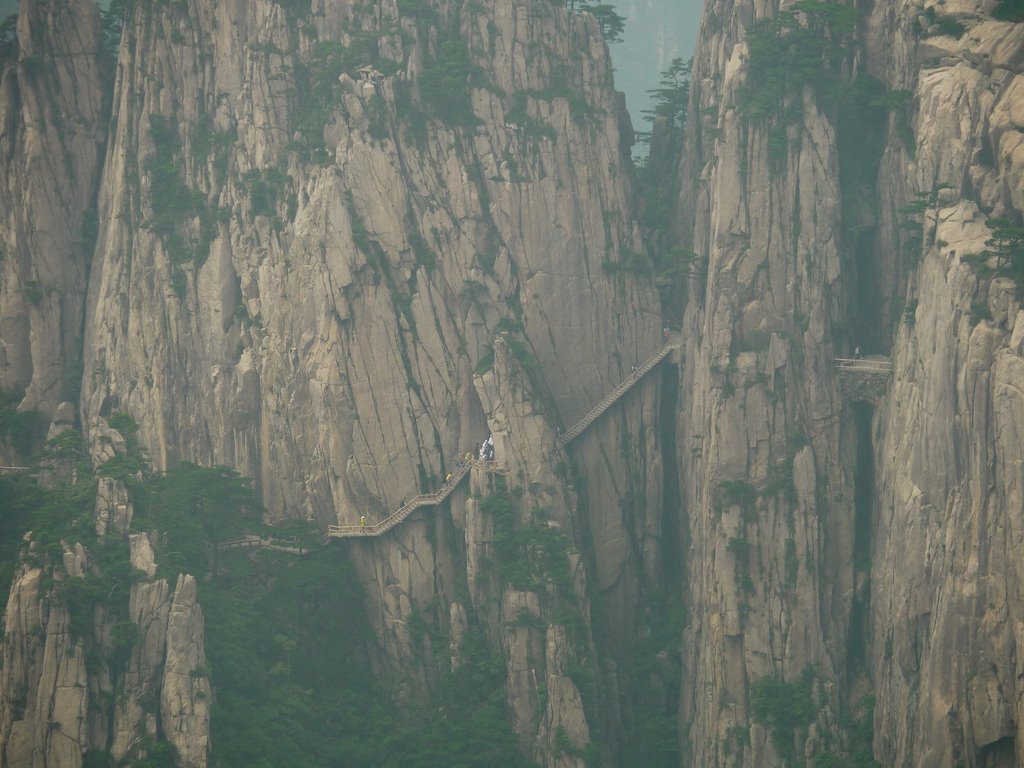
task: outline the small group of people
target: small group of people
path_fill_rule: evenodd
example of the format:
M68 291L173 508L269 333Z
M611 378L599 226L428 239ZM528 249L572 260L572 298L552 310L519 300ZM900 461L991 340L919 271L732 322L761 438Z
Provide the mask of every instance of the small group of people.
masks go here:
M483 442L476 445L472 451L467 451L465 455L460 458L456 465L455 472L459 471L464 465L470 462L475 454L480 461L493 461L495 456L493 434L489 434L488 438ZM445 479L446 484L450 482L454 472L447 472Z
M489 434L488 439L478 446L477 451L479 459L485 461L494 461L494 445L493 434Z

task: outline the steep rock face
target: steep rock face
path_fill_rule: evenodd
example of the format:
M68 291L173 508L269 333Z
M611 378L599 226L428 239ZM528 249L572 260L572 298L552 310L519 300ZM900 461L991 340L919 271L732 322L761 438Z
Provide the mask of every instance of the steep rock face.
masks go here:
M708 4L694 61L689 126L689 154L683 168L684 209L697 211L692 231L693 248L704 267L692 280L682 332L684 350L678 442L688 524L688 601L693 610L684 639L684 688L681 715L694 765L779 765L779 750L793 751L793 732L773 740L751 710L750 685L766 677L797 685L805 668L814 668L824 724L839 704L835 684L845 672L847 622L853 584L853 492L848 431L831 365L838 348L832 332L844 316L842 257L838 234L841 212L835 129L809 86L785 97L800 117L772 137L772 120L753 120L738 107L749 54L743 28L776 9L726 1Z
M272 514L351 521L368 509L383 512L441 469L486 429L467 378L502 319L523 325L528 348L545 370L544 382L564 420L571 422L622 378L622 350L653 347L658 324L623 311L628 305L656 306L656 294L631 280L607 276L600 265L636 248L618 128L618 101L609 87L607 54L591 23L552 10L538 17L517 4L444 14L473 61L488 65L489 85L468 92L478 128L454 131L431 119L425 141L417 144L408 133L406 113L435 107L415 102L403 75L458 64L438 59L433 30L382 7L379 18L358 17L346 5L315 8L311 22L295 22L271 2L139 12L126 27L111 153L101 197L101 251L90 302L88 371L83 408L94 415L115 404L139 415L142 437L159 466L180 458L228 463L259 479ZM346 59L321 136L307 127L309 106L292 73L328 40L353 48L356 31L342 33L343 22L364 25L358 34L375 39L377 67L403 72L358 83L349 76L364 59ZM205 198L187 224L168 234L159 215L162 191L151 188L165 159L186 170L180 182ZM550 88L556 61L581 61L561 82L582 101L532 96ZM315 143L322 165L303 162L302 143ZM208 147L217 146L218 169L205 159ZM499 94L522 94L523 111Z
M3 691L0 719L3 729L3 766L80 766L83 753L88 744L86 719L88 691L84 647L71 636L69 630L70 616L63 606L49 606L39 585L44 572L41 568L25 567L17 575L13 584L5 615ZM72 569L71 574L81 573L82 563L78 553L69 553L66 558Z
M688 602L695 608L684 640L683 723L694 763L706 765L774 765L789 753L811 757L825 746L816 737L835 727L837 708L852 709L874 687L874 754L884 765L1019 765L1024 757L1016 738L1020 701L1017 660L1020 571L1013 556L1021 508L1021 331L1017 286L997 275L998 259L972 256L990 249L989 217L1020 221L1020 88L1024 27L989 18L990 5L879 4L861 18L844 76L872 74L890 91L890 108L858 140L810 86L785 98L793 111L755 121L743 114L741 84L750 78L747 29L781 9L723 2L708 5L694 66L687 158L682 171L683 209L683 234L708 266L692 280L683 333L685 350L679 444L689 523ZM831 360L856 344L892 357L894 368L887 394L856 404L836 390ZM769 738L772 705L754 697L756 681L770 675L795 690L807 665L813 665L813 707L776 738Z
M124 668L108 665L108 659L116 659L117 632L126 632L109 611L99 608L80 625L71 612L81 610L81 603L70 604L62 584L98 573L82 545L66 549L62 565L55 567L22 566L13 582L5 616L3 650L3 682L0 700L0 734L3 744L0 761L3 766L37 766L41 768L78 768L86 751L109 752L116 760L145 751L144 739L166 738L176 749L180 765L200 768L206 765L209 735L208 697L211 690L204 671L202 614L195 602L195 581L182 574L173 593L164 578L132 584L128 619L138 640L133 642ZM151 550L144 534L133 534L133 565L155 572Z
M1018 289L1006 278L990 276L997 259L970 259L988 249L989 217L1004 216L1020 222L1024 173L1019 149L1024 131L1024 27L988 18L989 5L965 1L951 8L899 2L892 10L874 44L887 49L894 75L913 89L917 112L914 123L915 157L898 144L887 151L880 183L910 196L945 184L922 215L921 261L907 288L908 309L894 344L894 378L890 398L878 414L878 512L872 558L872 666L876 690L876 752L884 764L919 766L947 764L1010 766L1024 762L1024 746L1016 736L1021 718L1021 568L1016 554L1024 509L1021 426L1024 422L1022 322ZM908 31L915 20L926 25L936 12L954 17L965 29L963 36L935 35L919 40ZM900 218L891 214L884 223L892 231Z
M407 18L392 4L313 3L310 15L296 20L274 3L260 1L139 8L125 24L110 145L100 196L100 244L90 286L83 411L87 424L115 409L131 412L157 468L182 460L227 463L256 478L271 517L301 516L327 523L381 519L414 493L433 490L466 450L493 431L501 444L499 459L515 465L509 480L580 544L600 550L600 581L622 616L635 599L645 556L626 553L617 518L630 489L601 475L586 479L588 507L603 523L591 534L568 521L576 512L555 430L571 425L658 346L659 297L643 273L640 238L632 221L627 122L612 86L609 57L594 19L545 4L488 2L459 7L441 3ZM383 540L351 542L372 623L381 641L378 661L414 697L430 686L431 670L419 661L433 640L408 631L419 610L437 605L430 618L455 637L471 606L456 595L475 546L462 539L463 510L473 508L460 489L445 508L405 522ZM569 640L555 628L545 631L551 693L538 732L535 703L512 696L525 747L553 765L580 761L551 748L561 726L580 748L588 741L588 725L565 664L595 664L589 635ZM509 403L472 374L500 355L494 337L504 330L525 377ZM659 475L653 437L633 434L633 446L649 440L632 470L641 484ZM477 601L493 644L519 646L483 597ZM651 413L655 390L639 388L630 406ZM571 562L581 581L569 591L584 596L583 563ZM628 525L640 540L658 524ZM630 431L620 424L607 434L617 440ZM486 595L504 595L508 585L494 584Z
M6 182L0 190L0 379L0 388L26 392L19 408L40 410L49 418L60 402L77 394L76 369L79 365L86 280L95 235L93 202L106 134L105 87L100 54L101 42L99 10L88 0L57 0L42 3L22 2L17 25L17 61L0 62L0 173Z

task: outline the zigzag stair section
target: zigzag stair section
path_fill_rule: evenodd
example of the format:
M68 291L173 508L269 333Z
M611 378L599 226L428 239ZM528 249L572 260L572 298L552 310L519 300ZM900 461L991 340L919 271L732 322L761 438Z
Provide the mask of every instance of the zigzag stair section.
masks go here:
M472 459L459 465L446 482L437 492L415 496L389 516L375 523L366 525L329 525L328 533L329 538L377 537L386 533L409 517L413 512L422 507L438 505L445 501L466 476L472 468L482 469L489 472L507 474L509 468L498 466L495 462ZM563 447L577 437L672 352L679 349L679 338L673 337L625 379L567 432L558 437Z
M442 504L474 467L488 472L507 475L508 467L498 466L495 462L472 459L460 464L441 488L435 493L417 495L410 500L389 516L371 525L349 525L343 526L329 525L327 535L331 538L344 538L364 536L376 537L384 534L409 517L415 510L425 506L434 506Z

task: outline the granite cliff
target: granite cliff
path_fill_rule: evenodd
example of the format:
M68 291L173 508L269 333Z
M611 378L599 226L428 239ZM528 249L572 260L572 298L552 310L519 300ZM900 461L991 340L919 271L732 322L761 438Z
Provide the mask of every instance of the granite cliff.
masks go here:
M184 571L155 517L132 523L145 468L225 465L254 480L268 523L303 522L315 530L382 520L416 494L432 492L491 433L500 473L477 466L440 506L423 508L383 536L335 540L322 552L351 573L369 631L368 665L399 708L428 700L483 647L497 659L503 714L520 753L540 765L795 765L1008 766L1022 764L1016 643L1021 606L1015 535L1024 506L1024 319L1011 265L1022 208L1024 28L989 3L928 4L708 3L695 57L684 136L668 136L673 119L656 124L649 165L638 182L629 158L633 135L596 16L540 0L358 3L320 0L140 2L103 16L88 2L24 2L3 73L4 248L0 287L0 384L52 424L40 482L52 487L99 472L90 533L34 531L26 542L6 612L0 724L4 765L70 766L156 754L167 744L179 766L208 763L219 672L205 666L203 588L219 578L217 554ZM655 352L678 323L680 347L569 445L559 437ZM880 359L881 376L835 367L858 347ZM80 589L99 582L117 599L81 601Z
M422 698L433 684L433 642L408 629L426 611L430 626L453 638L449 665L458 666L460 628L471 621L506 658L509 714L524 751L547 765L580 765L592 731L614 721L595 694L586 704L570 668L598 669L591 692L615 689L614 658L628 651L632 629L598 650L588 621L590 582L609 595L609 626L629 626L644 572L654 573L661 468L650 423L659 385L638 386L627 411L606 417L602 433L614 452L624 440L652 459L633 462L641 484L652 479L651 508L624 522L618 508L635 490L613 475L579 475L556 438L661 344L660 298L644 271L640 234L632 214L631 130L595 18L543 3L383 4L372 9L347 3L139 3L125 14L115 70L85 315L82 389L78 421L88 435L106 434L108 417L131 413L153 469L184 462L228 464L256 480L270 522L299 517L321 525L380 519L407 497L434 488L471 446L493 432L516 493L511 524L551 538L558 574L549 585L479 573L465 585L470 564L493 559L493 520L461 489L450 501L451 515L410 520L385 539L352 543L351 554L380 646L372 661L380 674L401 678L397 700ZM184 761L205 752L201 735L192 747L174 740L166 712L159 725ZM587 564L571 550L591 540L610 554ZM584 497L597 522L591 527L578 521ZM479 494L496 489L485 475L472 479ZM74 744L113 751L108 737Z
M1020 221L1020 96L1024 27L992 16L992 4L903 3L871 5L858 15L812 2L781 5L708 3L695 61L680 229L706 267L692 282L683 335L689 342L679 436L693 448L679 453L689 521L688 601L695 609L685 636L682 721L692 762L701 765L767 765L839 754L889 765L1020 765L1024 752L1015 738L1020 688L1015 663L1018 572L1009 553L1021 511L1020 288L997 272L990 220ZM869 398L841 386L832 358L850 358L855 347L892 358L889 390Z

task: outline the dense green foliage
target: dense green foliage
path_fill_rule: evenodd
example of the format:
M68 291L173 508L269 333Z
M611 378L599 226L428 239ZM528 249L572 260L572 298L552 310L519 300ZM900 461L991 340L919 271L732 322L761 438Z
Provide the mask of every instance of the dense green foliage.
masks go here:
M676 768L680 765L678 711L682 673L681 643L685 621L685 611L680 596L663 590L645 600L640 612L641 620L635 652L633 675L633 716L636 732L629 747L631 758L627 764L656 768Z
M27 410L19 411L18 406L24 396L23 392L0 389L0 439L9 444L19 455L26 457L31 454L36 436L42 427L41 420L41 414L36 410Z
M226 213L207 203L206 196L201 192L190 188L182 176L180 158L182 146L176 123L167 116L151 113L149 117L149 133L155 151L146 158L143 166L150 179L150 204L153 215L142 224L158 237L171 264L171 282L177 296L183 297L186 283L182 265L191 262L201 266L209 255L210 246L218 231L218 222L224 219Z
M19 48L16 34L17 14L12 14L0 20L0 63L17 60Z
M0 514L0 595L8 594L23 536L28 529L31 516L41 505L42 491L33 479L20 473L2 473L0 477L0 496L3 500L3 514Z
M425 63L419 82L421 100L428 110L450 126L473 127L481 122L473 113L471 99L471 87L482 85L483 72L472 63L466 43L458 39L451 39L440 44L437 54Z
M153 476L132 488L136 503L136 527L142 530L156 529L160 533L156 552L161 574L172 578L178 571L197 574L206 573L208 564L208 545L235 538L259 525L259 515L262 509L249 481L230 468L221 466L208 468L189 463L183 463L165 474Z
M797 94L804 85L811 84L823 90L833 86L838 77L840 66L848 51L849 38L856 26L860 11L848 6L816 0L801 0L772 17L758 20L747 30L749 57L746 83L739 91L738 106L742 112L752 118L763 118L780 113L784 107L783 100L788 94Z
M260 506L249 481L226 467L208 468L186 463L163 474L150 473L142 460L133 419L117 412L107 420L125 436L129 454L114 461L135 502L134 529L155 532L159 579L187 572L198 576L204 612L208 666L195 672L210 677L217 698L212 710L212 766L280 767L338 765L394 768L504 766L528 768L531 764L520 755L505 712L504 664L486 645L478 628L471 624L460 645L461 664L452 672L447 661L448 641L429 618L421 619L420 636L429 633L440 655L423 661L433 667L434 694L429 701L396 709L390 692L404 686L401 680L376 681L369 650L373 642L355 576L343 547L322 548L304 556L269 550L228 550L211 560L212 545L259 527ZM24 531L32 529L34 564L58 562L64 541L84 543L96 568L82 578L44 579L44 587L69 608L71 633L86 644L89 671L108 670L116 687L139 632L126 614L130 586L142 576L130 567L126 542L115 537L97 541L93 520L96 486L83 462L76 482L47 490L26 474L0 475L6 510L0 521L0 586L7 589ZM164 741L142 740L125 764L146 768L168 768L174 764L174 750ZM82 459L81 437L70 431L49 443L41 458ZM298 521L276 532L279 536L308 541L315 536L307 524ZM96 768L116 765L107 750L90 750L84 764ZM92 629L99 608L113 624L109 639L102 642ZM94 705L112 707L113 699L100 699Z
M591 13L596 19L602 35L608 43L622 42L622 36L625 30L625 18L615 11L614 5L607 3L580 3L579 10Z
M352 567L342 547L334 547L300 558L275 552L222 554L216 578L202 586L210 674L217 693L212 726L213 754L211 764L214 768L341 765L350 766L421 767L528 766L519 755L504 710L503 664L488 651L477 632L470 630L461 648L463 663L453 672L445 672L445 658L426 661L441 666L434 699L422 705L411 704L399 712L389 702L388 687L401 687L401 681L376 681L368 653L373 641ZM448 649L447 638L435 637L435 647ZM419 634L432 631L423 619ZM233 483L224 492L233 496Z
M814 754L814 763L816 768L881 768L881 764L874 759L872 748L874 699L871 695L860 700L854 712L845 711L840 714L839 721L842 738L833 740Z
M1024 300L1024 228L1006 217L993 217L988 220L987 224L992 234L991 238L986 242L989 250L986 255L995 257L997 262L995 269L997 274L1004 274L1014 280L1016 284L1018 300Z
M999 0L992 14L994 18L1005 21L1020 22L1024 21L1024 0Z
M549 582L570 590L567 554L570 548L568 537L560 527L548 526L542 510L535 510L529 521L523 525L518 522L518 508L513 497L501 483L495 492L481 500L481 511L494 520L493 548L496 556L499 579L517 589L538 591L544 589Z
M806 668L797 682L788 682L779 677L764 677L754 682L750 687L750 705L754 720L772 728L772 743L788 765L792 765L795 754L794 732L798 729L804 728L814 720L817 710L814 702L813 691L814 672L812 668Z
M658 118L665 118L668 129L681 134L684 127L688 102L692 60L684 60L678 57L673 59L668 68L662 72L659 87L646 91L653 99L653 108L644 112L644 120L654 123Z

